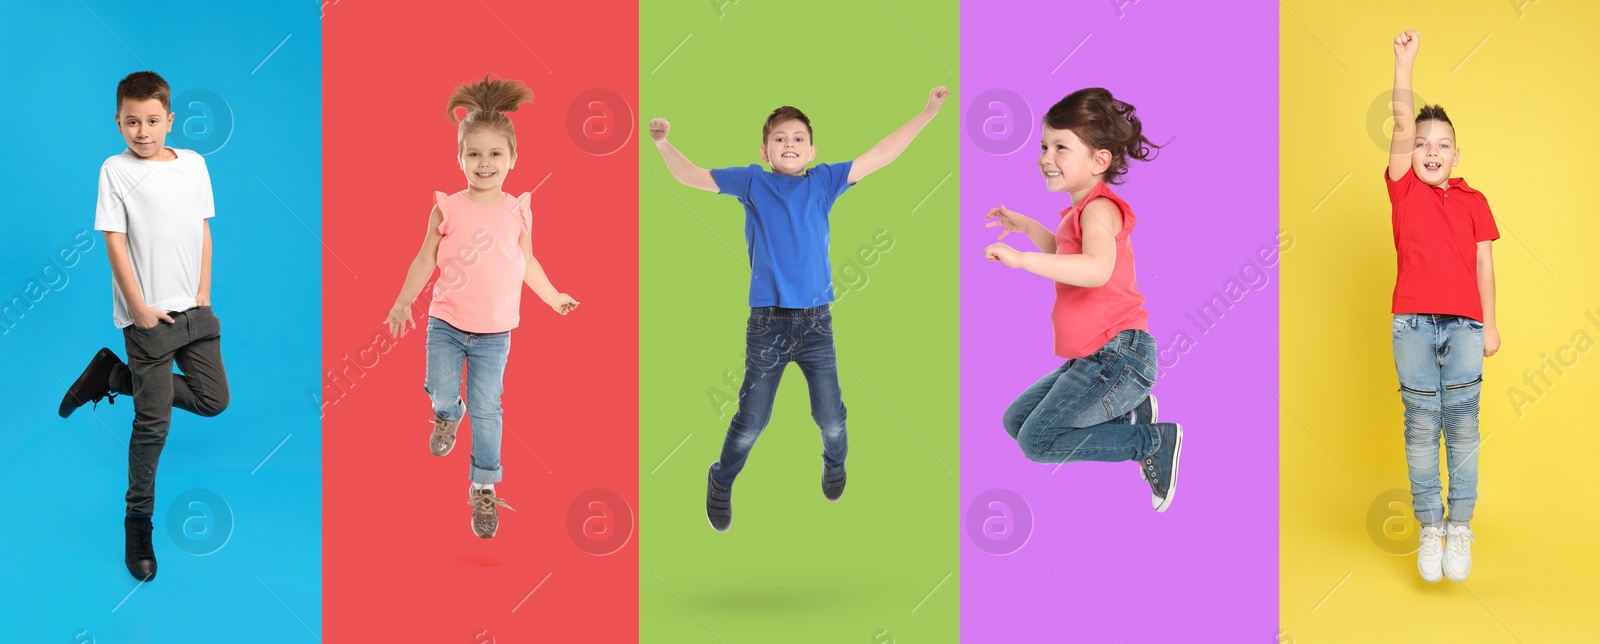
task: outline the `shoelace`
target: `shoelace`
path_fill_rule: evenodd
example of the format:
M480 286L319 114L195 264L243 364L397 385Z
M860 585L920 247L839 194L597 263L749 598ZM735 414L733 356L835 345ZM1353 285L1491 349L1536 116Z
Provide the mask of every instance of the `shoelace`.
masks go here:
M1476 539L1469 530L1459 530L1448 535L1448 545L1450 550L1456 552L1465 552L1470 549L1469 544Z
M1440 528L1423 528L1421 535L1421 547L1423 554L1430 556L1438 556L1442 548L1441 537L1445 537L1445 531Z
M134 549L134 554L140 556L153 556L152 531L153 527L136 526L133 533Z
M449 426L450 421L441 420L436 418L427 422L434 424L432 439L435 443L445 441L454 430L454 428Z
M515 509L508 505L504 500L493 494L479 494L469 503L475 506L476 510L480 513L488 513L496 506L504 507L515 512Z
M104 398L108 403L108 405L113 404L116 397L116 392L108 392ZM97 409L97 404L103 398L94 398L92 401L92 410Z

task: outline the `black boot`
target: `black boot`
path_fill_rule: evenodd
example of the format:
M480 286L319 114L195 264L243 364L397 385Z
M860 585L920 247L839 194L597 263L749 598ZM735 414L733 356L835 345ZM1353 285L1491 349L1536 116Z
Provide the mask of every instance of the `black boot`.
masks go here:
M110 379L115 367L124 363L108 348L101 348L89 364L67 391L60 405L58 413L61 418L67 418L78 408L85 404L109 397L108 403L114 404L114 399L117 394L111 386Z
M126 547L125 561L130 574L141 581L150 581L155 578L157 567L152 544L152 525L149 517L138 517L126 516L125 521Z

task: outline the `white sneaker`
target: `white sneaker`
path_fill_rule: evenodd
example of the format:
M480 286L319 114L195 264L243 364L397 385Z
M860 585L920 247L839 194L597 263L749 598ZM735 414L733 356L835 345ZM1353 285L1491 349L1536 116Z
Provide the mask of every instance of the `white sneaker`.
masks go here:
M1460 583L1465 581L1470 571L1471 565L1471 544L1474 540L1470 527L1463 525L1451 525L1448 529L1443 567L1445 575L1452 581Z
M1446 533L1445 528L1424 526L1421 528L1420 545L1418 553L1418 569L1424 580L1430 583L1438 583L1442 578L1442 567L1444 556L1443 539Z

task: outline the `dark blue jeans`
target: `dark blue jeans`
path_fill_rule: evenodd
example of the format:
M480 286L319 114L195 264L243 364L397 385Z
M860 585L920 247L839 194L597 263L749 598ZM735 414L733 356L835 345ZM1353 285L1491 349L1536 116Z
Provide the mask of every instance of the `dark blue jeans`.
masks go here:
M712 466L712 476L722 485L731 486L746 463L750 451L769 421L776 392L785 367L792 361L799 365L809 385L812 416L821 431L824 464L829 467L843 465L847 454L846 409L842 402L833 340L832 319L827 305L803 309L768 307L752 308L747 327L747 343L743 383L740 388L738 409L731 422L718 462Z
M1017 441L1024 455L1031 460L1048 463L1087 461L1114 462L1146 458L1157 449L1159 436L1152 424L1129 424L1127 416L1149 394L1157 374L1154 338L1142 330L1123 330L1092 355L1070 360L1025 390L1004 413L1003 424L1009 435Z

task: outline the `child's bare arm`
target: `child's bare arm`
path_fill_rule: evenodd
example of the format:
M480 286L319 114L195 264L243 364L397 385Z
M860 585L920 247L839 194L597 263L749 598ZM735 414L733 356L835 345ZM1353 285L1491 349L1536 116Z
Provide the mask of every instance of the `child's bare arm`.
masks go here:
M104 232L106 239L108 257L115 283L122 294L125 305L134 324L142 328L153 328L160 321L172 323L173 319L164 312L149 307L143 298L136 276L132 268L127 243L126 232Z
M523 235L520 242L526 265L523 282L548 305L558 313L564 316L580 304L568 295L560 292L552 285L541 265L532 253L531 236Z
M1415 30L1407 30L1394 39L1395 67L1394 84L1391 102L1394 122L1387 176L1392 181L1397 181L1411 169L1411 157L1415 142L1415 107L1412 89L1412 77L1413 65L1420 46L1420 33Z
M985 218L997 220L986 223L986 227L1003 226L1002 240L1007 234L1014 232L1023 232L1039 249L1041 253L1054 254L1056 249L1056 232L1046 227L1037 221L1020 213L1011 210L1002 205L989 211Z
M658 118L649 122L650 134L675 179L686 186L712 192L721 192L708 169L698 167L666 140L670 126L667 120Z
M853 161L847 182L855 183L892 162L903 152L932 118L937 114L948 95L948 90L942 86L930 90L927 104L923 111L879 142L871 149Z
M211 273L212 241L209 226L209 220L203 220L203 240L200 277L196 300L197 306L210 306L209 294L211 289Z
M437 252L441 237L439 227L443 220L443 213L437 205L431 211L424 243L408 269L402 288L386 319L391 335L397 337L404 334L408 326L414 328L415 324L410 315L410 306L432 275L437 265Z
M1082 214L1084 249L1082 254L1022 253L998 241L986 249L986 256L991 260L1000 261L1013 268L1021 268L1054 281L1087 288L1102 287L1110 278L1116 262L1116 235L1121 232L1122 223L1119 211L1114 205L1103 199L1096 199L1088 204Z
M1483 312L1484 336L1484 357L1494 356L1500 346L1500 336L1498 332L1495 308L1495 283L1492 254L1492 241L1481 241L1477 243L1476 266L1477 284Z

